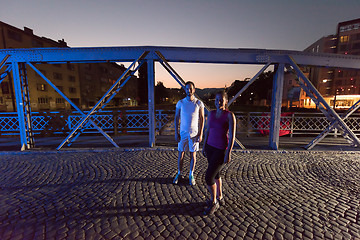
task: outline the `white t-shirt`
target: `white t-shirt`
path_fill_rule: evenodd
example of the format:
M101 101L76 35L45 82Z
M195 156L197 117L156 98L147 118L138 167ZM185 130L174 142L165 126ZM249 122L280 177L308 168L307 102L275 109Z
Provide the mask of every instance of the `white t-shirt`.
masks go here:
M199 120L200 108L204 109L204 104L199 99L195 98L191 101L186 98L185 98L177 102L176 107L178 109L180 109L180 135L186 134L186 133L190 134L190 137L194 137L198 134L199 126Z

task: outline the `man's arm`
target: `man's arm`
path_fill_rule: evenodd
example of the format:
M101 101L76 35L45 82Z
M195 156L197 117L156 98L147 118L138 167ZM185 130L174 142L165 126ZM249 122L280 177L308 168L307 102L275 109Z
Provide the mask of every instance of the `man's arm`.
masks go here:
M175 139L178 143L180 141L179 130L178 131L179 126L180 114L180 108L176 108L174 121L175 129Z
M205 122L204 119L204 108L202 107L200 108L199 119L199 134L198 137L199 135L198 139L200 143L201 142L203 137L204 123Z

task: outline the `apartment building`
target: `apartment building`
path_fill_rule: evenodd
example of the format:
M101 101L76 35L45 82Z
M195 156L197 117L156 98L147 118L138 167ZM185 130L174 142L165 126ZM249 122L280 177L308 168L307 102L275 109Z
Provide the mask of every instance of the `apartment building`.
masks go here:
M81 105L82 109L88 109L93 107L109 89L116 81L122 74L126 69L124 65L120 65L116 63L81 63L83 64L78 64L79 66L81 97ZM107 107L112 108L122 106L136 106L138 103L136 96L138 96L138 80L136 77L132 77L117 94L107 105Z
M335 107L342 108L347 108L352 106L356 101L360 99L360 70L336 69L332 89L333 91ZM360 18L358 19L352 20L339 23L337 27L337 37L338 35L337 52L339 54L343 54L360 55Z
M70 104L63 99L46 81L31 68L27 68L27 75L29 87L30 100L32 111L54 110L65 109L70 109ZM44 37L39 37L34 34L32 29L26 27L22 30L12 26L3 22L0 22L0 48L6 49L13 48L35 48L58 47L68 47L64 40L55 41ZM80 87L78 66L75 64L36 64L35 66L66 95L76 104L80 104ZM8 76L1 84L0 99L0 111L15 111L15 102L13 85Z
M116 63L70 63L66 64L36 64L35 67L39 70L69 98L73 102L79 107L86 110L95 105L97 101L101 98L126 69L124 66ZM31 68L28 66L27 71L31 107L32 111L63 110L71 109L71 105L62 97L39 75ZM55 41L45 37L40 37L34 34L33 30L27 27L20 29L0 21L0 48L4 49L15 48L28 48L69 47L64 40ZM133 77L107 106L108 107L116 107L126 105L137 105L138 85L136 77ZM16 110L13 84L11 78L7 77L2 82L0 88L0 111L12 112Z
M356 101L360 99L360 70L355 70L332 68L317 68L311 67L309 70L309 78L317 88L329 105L337 109L348 108L352 106ZM353 20L338 23L337 29L337 33L320 39L308 47L304 51L308 52L329 53L343 54L360 55L360 18ZM305 98L299 101L311 101ZM315 107L315 104L310 104L311 107Z

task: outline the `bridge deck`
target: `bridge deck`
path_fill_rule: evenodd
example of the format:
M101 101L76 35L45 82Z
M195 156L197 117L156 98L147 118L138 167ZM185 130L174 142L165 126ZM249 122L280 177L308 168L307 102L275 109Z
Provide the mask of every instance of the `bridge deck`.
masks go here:
M206 160L199 155L195 173L197 185L189 186L187 181L175 186L171 183L176 171L177 151L168 148L160 149L127 150L111 148L113 149L79 149L75 151L51 151L1 152L0 171L0 239L208 239L221 238L278 239L288 239L295 237L302 239L360 239L360 156L358 152L270 151L259 150L245 151L236 150L233 155L232 162L224 167L222 173L226 203L212 216L202 215L208 195L204 179ZM188 158L185 158L185 171L188 171Z

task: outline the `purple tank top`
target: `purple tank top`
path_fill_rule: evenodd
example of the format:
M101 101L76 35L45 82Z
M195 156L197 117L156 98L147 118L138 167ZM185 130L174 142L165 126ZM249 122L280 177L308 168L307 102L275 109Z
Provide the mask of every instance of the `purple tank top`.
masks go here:
M228 144L228 136L229 126L228 117L229 111L225 110L219 118L216 118L216 111L211 111L209 115L209 121L210 119L209 126L209 133L207 141L207 144L213 147L220 149L226 149Z

